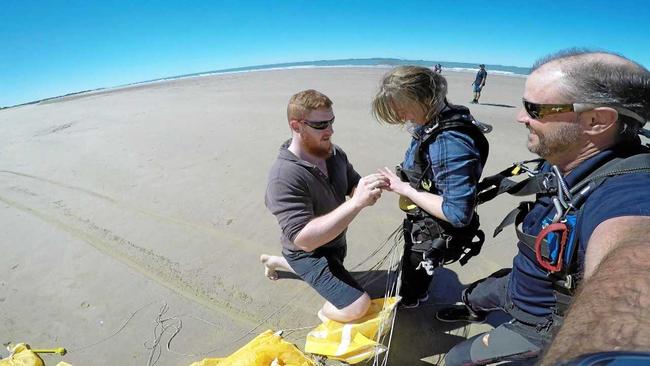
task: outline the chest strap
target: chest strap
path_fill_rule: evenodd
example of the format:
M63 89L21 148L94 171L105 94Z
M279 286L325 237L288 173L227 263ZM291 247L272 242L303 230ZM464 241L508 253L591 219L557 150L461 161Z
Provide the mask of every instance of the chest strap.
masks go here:
M525 196L535 194L553 194L557 192L557 184L553 173L539 173L529 168L524 164L533 163L537 163L539 167L543 161L540 159L535 159L518 163L494 175L485 178L479 182L477 199L480 204L491 200L500 194L507 193L514 196ZM509 178L522 174L523 173L535 174L519 183Z
M524 254L532 260L536 262L536 248L537 236L527 234L521 229L521 225L535 203L531 201L523 201L505 217L495 230L493 236L495 237L507 226L514 223L517 239L523 244ZM544 259L549 260L550 256L548 244L544 238L539 250L541 255Z

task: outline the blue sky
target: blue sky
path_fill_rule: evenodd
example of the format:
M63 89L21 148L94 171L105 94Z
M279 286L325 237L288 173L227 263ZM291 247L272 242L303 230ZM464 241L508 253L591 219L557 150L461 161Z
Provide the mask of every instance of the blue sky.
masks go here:
M288 62L330 59L382 57L528 66L538 57L559 49L576 46L594 47L619 52L650 68L650 7L642 0L544 1L393 1L293 1L289 0L255 1L54 1L2 0L0 15L0 106L8 106L76 91L112 86L170 76L235 67Z

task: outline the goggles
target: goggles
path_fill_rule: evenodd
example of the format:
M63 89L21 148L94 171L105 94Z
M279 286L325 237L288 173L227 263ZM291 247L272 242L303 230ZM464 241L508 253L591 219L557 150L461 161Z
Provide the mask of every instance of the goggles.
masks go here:
M534 103L522 98L524 108L529 116L537 120L540 120L549 115L570 112L574 112L579 113L591 110L600 107L606 107L614 109L620 114L631 118L639 122L642 126L646 123L645 119L636 113L626 108L615 106L600 104L579 103L563 104L546 104Z
M334 123L335 119L335 117L331 118L333 119L321 121L316 121L302 120L303 123L312 128L318 130L323 130L327 128Z

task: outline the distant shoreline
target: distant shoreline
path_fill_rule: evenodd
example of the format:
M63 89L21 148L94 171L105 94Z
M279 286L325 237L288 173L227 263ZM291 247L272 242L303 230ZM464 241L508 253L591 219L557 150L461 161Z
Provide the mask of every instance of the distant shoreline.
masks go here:
M35 104L57 102L73 97L82 97L88 95L93 95L104 92L169 81L209 76L255 72L289 70L296 69L337 68L382 68L389 69L401 65L415 65L433 68L434 64L441 63L444 72L453 72L472 73L477 71L478 67L471 63L392 59L345 59L343 60L329 60L286 63L240 67L211 71L179 75L136 82L120 85L80 91L5 107L0 107L0 110ZM486 65L489 74L516 77L526 77L529 69L520 67L497 65Z

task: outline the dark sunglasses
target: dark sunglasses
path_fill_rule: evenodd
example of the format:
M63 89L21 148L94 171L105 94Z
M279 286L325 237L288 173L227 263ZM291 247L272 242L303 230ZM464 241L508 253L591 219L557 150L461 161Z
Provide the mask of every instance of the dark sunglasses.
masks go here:
M570 112L579 112L575 109L577 104L542 104L530 102L522 98L524 108L530 117L539 120L549 115ZM583 112L590 109L584 109Z
M302 120L303 123L312 128L318 130L323 130L334 124L335 118L334 116L332 119L323 121L316 121Z
M616 106L597 104L583 103L561 104L544 104L534 103L522 98L524 108L530 117L539 120L550 115L569 112L581 113L601 107L606 107L614 109L620 114L634 119L644 124L646 120L636 113L626 108Z

